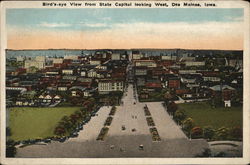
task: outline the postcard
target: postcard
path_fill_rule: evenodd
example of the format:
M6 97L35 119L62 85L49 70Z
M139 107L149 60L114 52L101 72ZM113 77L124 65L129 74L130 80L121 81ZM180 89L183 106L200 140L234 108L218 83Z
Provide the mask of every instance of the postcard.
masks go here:
M249 76L250 56L249 47L249 3L241 1L81 1L10 1L1 3L1 164L219 164L249 164Z

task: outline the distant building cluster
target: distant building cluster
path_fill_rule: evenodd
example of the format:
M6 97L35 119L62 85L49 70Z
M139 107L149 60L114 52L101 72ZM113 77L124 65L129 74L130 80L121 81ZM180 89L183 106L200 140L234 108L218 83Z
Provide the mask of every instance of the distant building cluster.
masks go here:
M129 61L128 59L128 55L125 51L121 53L114 53L111 51L97 51L93 54L89 55L67 55L63 57L47 57L43 56L29 57L16 57L16 59L11 59L10 63L17 62L23 62L19 67L7 66L6 79L7 92L9 95L8 101L12 103L12 105L21 105L21 101L28 100L22 97L24 93L31 92L35 92L38 99L36 100L37 104L41 103L50 103L54 100L54 95L57 95L57 100L64 98L59 94L63 92L72 97L91 97L98 94L108 94L111 92L123 92L126 78L126 69ZM19 93L19 95L13 95L13 92ZM35 100L29 99L33 102ZM19 89L25 89L24 91Z
M231 100L237 98L242 101L243 69L243 64L242 55L234 56L227 55L226 53L208 51L206 52L185 52L185 50L175 50L159 55L149 55L149 52L144 53L134 52L132 58L134 69L134 80L138 88L138 92L140 100L150 100L148 101L158 100L156 95L163 95L161 91L166 91L176 98L177 102L190 102L200 100L208 100L217 97L223 102L225 106L231 106ZM162 101L165 96L161 96Z
M71 54L59 57L55 56L17 56L6 59L6 78L7 104L12 106L31 105L35 106L43 104L48 105L55 105L67 97L94 97L107 94L114 92L123 92L127 83L134 83L137 87L139 99L143 100L153 98L158 101L166 98L166 93L168 93L181 101L187 102L189 101L207 99L218 97L225 103L225 106L231 106L231 101L234 99L242 100L241 94L243 90L243 65L242 52L237 52L235 56L233 51L186 50L174 49L166 51L164 50L146 50L101 50L91 51L95 53L77 55Z

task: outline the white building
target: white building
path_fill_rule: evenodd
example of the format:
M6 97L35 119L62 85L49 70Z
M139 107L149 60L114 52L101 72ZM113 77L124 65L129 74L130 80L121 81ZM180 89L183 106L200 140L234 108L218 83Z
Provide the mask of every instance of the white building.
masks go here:
M101 63L101 61L99 60L91 60L90 63L90 65L100 65Z
M185 61L185 65L188 66L205 66L205 62L203 61L199 62L201 61Z
M134 62L136 67L144 66L149 67L156 67L157 65L154 60L137 60Z
M161 59L164 60L176 60L178 58L175 56L170 56L165 55L161 56Z
M34 67L39 69L43 69L45 66L45 62L41 61L27 60L25 62L24 68L29 69L27 68Z
M196 70L179 70L179 74L191 74L196 73Z
M179 60L182 61L193 61L194 62L195 61L195 57L183 57Z
M120 54L119 53L115 53L111 55L111 59L114 60L120 60Z
M53 60L53 64L62 64L63 63L63 59L61 58L54 58Z
M203 76L203 80L206 81L219 82L221 79L218 77L211 77Z
M107 66L105 65L99 65L94 68L96 68L102 70L107 70Z
M46 60L46 57L44 56L36 56L35 59L35 61L40 62L44 62L45 64Z
M107 80L103 80L105 81L99 81L98 84L98 92L101 93L108 93L114 91L123 91L123 81Z
M56 89L59 91L67 91L68 88L65 86L60 86Z
M82 71L80 72L81 76L85 77L87 75L87 71Z
M87 76L92 78L97 77L97 73L95 69L92 69L87 72Z
M17 56L19 57L16 57L17 62L22 62L26 59L25 58L21 56Z
M224 106L227 107L231 107L231 101L229 100L225 100L224 102Z
M78 56L76 55L67 55L63 57L65 58L64 59L77 60L78 60Z
M141 54L133 54L132 57L133 60L137 60L142 58L144 56Z
M69 75L73 75L74 71L73 69L63 69L62 72L62 74Z

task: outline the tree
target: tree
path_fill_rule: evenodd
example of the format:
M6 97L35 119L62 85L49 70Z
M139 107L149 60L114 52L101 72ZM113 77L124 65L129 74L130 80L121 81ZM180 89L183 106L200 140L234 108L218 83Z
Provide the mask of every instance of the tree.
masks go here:
M16 148L14 143L16 143L12 140L8 140L6 143L6 157L15 157L16 152Z
M177 110L174 114L174 118L176 121L179 126L179 124L180 122L184 120L187 116L185 111L183 110Z
M176 111L178 108L177 104L174 102L170 102L167 106L167 111L172 115L174 115Z
M36 73L39 69L37 67L33 66L31 66L30 68L29 66L29 71L32 73Z
M166 105L168 105L169 102L173 97L168 90L164 95L164 97Z
M64 128L66 132L70 132L72 128L73 123L72 125L70 118L68 116L64 116L59 123L59 126Z
M6 136L11 136L12 134L10 127L6 127Z
M203 132L204 138L210 140L212 139L215 133L215 130L210 126L206 126L205 128L204 126Z
M240 127L235 127L231 128L230 132L230 136L234 137L232 138L242 139L243 133L242 128Z
M56 127L54 132L55 134L60 136L65 135L66 132L64 127L60 126L59 126L57 127Z
M191 133L191 130L194 126L194 122L192 118L186 118L188 119L184 120L183 125L183 130L187 132L189 135L190 137Z

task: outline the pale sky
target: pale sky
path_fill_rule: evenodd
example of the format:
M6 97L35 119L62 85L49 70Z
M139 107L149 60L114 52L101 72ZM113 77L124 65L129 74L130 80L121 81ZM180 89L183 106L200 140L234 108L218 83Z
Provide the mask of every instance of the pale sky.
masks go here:
M196 49L218 49L239 50L243 50L243 9L211 9L185 8L179 9L172 8L164 9L153 9L149 8L141 9L94 9L89 8L87 9L8 9L6 18L7 24L7 45L8 49L46 49L50 48L55 49L65 48L74 49L100 49L104 48L117 49L142 48L173 48Z

